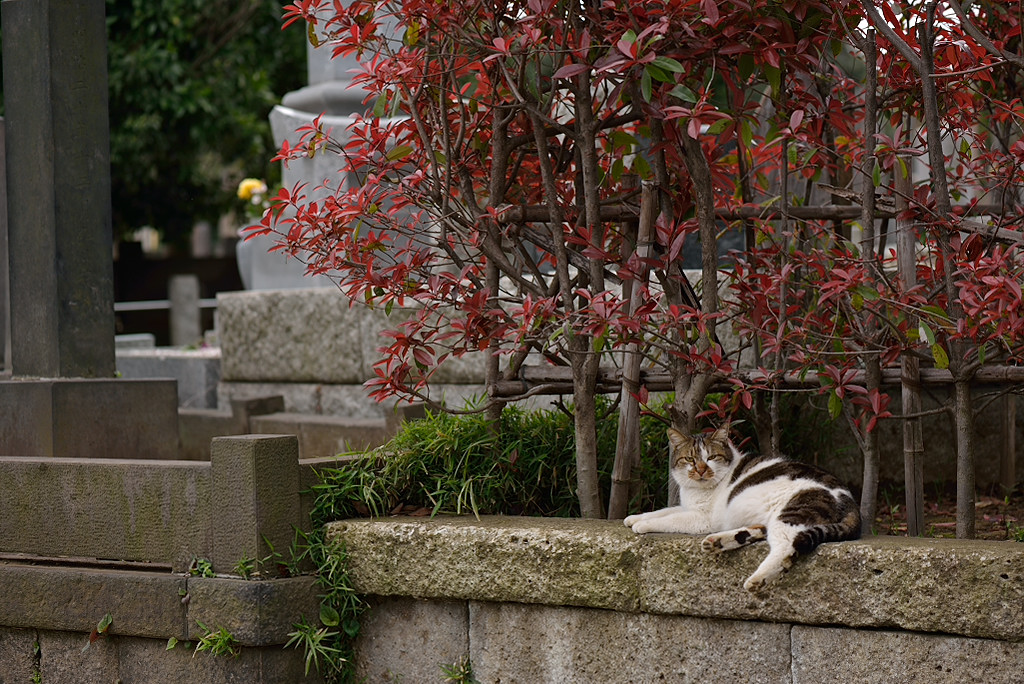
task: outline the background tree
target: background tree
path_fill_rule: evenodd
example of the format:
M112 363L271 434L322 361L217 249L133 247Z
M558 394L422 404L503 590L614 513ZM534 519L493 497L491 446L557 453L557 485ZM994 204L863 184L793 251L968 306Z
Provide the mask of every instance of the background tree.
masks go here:
M283 94L306 84L305 47L299 35L280 35L281 4L270 0L151 0L107 0L108 60L113 219L115 235L123 236L146 224L158 228L173 245L183 247L194 223L202 218L213 223L236 203L235 188L244 176L279 178L279 170L269 162L273 145L268 120L269 112Z
M1020 109L1013 78L991 76L1015 68L1016 26L996 4L975 3L966 22L951 4L883 5L879 15L872 3L760 1L606 2L594 7L548 0L494 3L355 2L345 7L305 0L287 7L287 22L306 20L316 41L331 41L338 53L362 53L371 108L339 142L316 122L280 159L331 151L344 155L349 186L328 179L329 198L311 203L302 188L285 189L260 230L279 232L282 247L307 260L311 272L334 274L349 297L386 308L416 304L397 324L370 386L376 396L420 396L434 368L448 357L482 350L491 355L489 385L518 378L528 354L566 367L575 405L579 490L584 515L601 515L603 502L588 475L592 470L593 395L620 348L641 351L650 371L664 371L675 393L673 421L688 430L707 411L723 418L755 405L753 392L765 390L761 449L779 449L778 393L797 385L826 394L833 415L848 410L865 452L865 510L873 510L872 428L891 411L882 372L908 354L966 384L986 360L1019 360L1020 258L1015 250L963 238L965 231L1020 243L1013 192L1019 183ZM887 231L894 210L872 206L878 193L895 206L896 179L912 156L920 158L925 173L903 200L899 225L910 232L916 283L898 277ZM730 296L720 301L716 237L729 221L744 226L748 241L729 269ZM629 227L643 208L633 174L658 187L652 245L639 245ZM972 509L970 418L955 390L959 453L965 465L961 505ZM703 267L696 294L678 265L687 235L699 235ZM967 26L996 28L996 14L1010 24L1009 39L976 40ZM727 324L741 335L738 347L723 350L718 333ZM713 405L704 403L709 387L726 382L732 389ZM817 206L830 195L860 201L861 207ZM999 212L980 212L979 202L999 191ZM395 17L398 33L382 35L377 17ZM866 28L873 23L880 33L876 58ZM631 284L639 306L630 305L618 283ZM753 354L753 369L737 367L744 349ZM987 134L988 121L998 124L1002 137ZM942 208L969 197L958 212Z

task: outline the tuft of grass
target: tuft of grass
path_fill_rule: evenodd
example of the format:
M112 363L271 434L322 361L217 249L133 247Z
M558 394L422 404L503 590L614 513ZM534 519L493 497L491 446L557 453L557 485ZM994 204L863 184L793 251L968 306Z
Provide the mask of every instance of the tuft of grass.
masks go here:
M193 657L200 652L204 651L213 656L222 656L239 657L240 651L237 642L232 634L224 628L220 627L214 631L201 622L197 620L197 625L203 630L203 634L199 636L197 645L193 653Z
M578 517L574 432L571 415L558 411L529 411L513 406L504 408L499 426L495 430L482 414L457 416L444 413L429 413L425 419L407 423L394 439L341 468L322 470L313 515L314 525L349 517L386 515L403 506L426 509L429 513L525 515L555 517ZM641 420L641 463L632 476L636 480L630 509L649 510L664 504L667 494L664 459L667 448L664 425L647 416ZM617 420L605 403L606 416L599 423L599 472L603 488L607 490L614 458Z

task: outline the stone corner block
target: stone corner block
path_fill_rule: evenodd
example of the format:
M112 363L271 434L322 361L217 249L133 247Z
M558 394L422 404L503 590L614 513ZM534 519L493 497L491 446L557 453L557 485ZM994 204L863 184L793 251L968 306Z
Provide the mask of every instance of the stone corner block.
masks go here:
M226 578L189 578L187 584L188 595L187 638L192 641L205 634L200 623L212 631L227 629L240 646L259 646L280 645L287 642L295 624L304 616L308 622L314 622L319 614L318 586L312 576L259 580L249 580Z
M262 559L270 554L270 544L276 549L286 549L292 540L294 528L301 525L300 516L298 442L294 435L243 435L213 438L211 449L211 496L220 515L212 525L212 543L211 560L217 572L231 572L241 559Z

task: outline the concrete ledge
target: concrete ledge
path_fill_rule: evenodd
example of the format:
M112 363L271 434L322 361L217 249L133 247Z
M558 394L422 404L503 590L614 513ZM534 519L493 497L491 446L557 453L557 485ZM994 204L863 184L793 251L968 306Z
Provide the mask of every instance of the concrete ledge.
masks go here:
M194 555L206 555L212 513L210 464L184 461L0 457L0 482L4 482L0 506L0 552L138 561L168 562L183 568Z
M173 459L178 455L177 390L174 380L97 378L91 379L25 379L0 380L0 455L91 458L99 455L106 458Z
M485 517L478 521L472 518L349 520L328 524L328 536L344 543L348 551L351 578L358 592L387 596L546 604L720 619L756 620L799 624L901 629L1017 641L1024 640L1024 545L1002 542L878 538L823 546L798 562L788 575L762 595L750 595L741 585L767 552L764 544L713 557L699 551L699 538L686 535L637 536L618 522L521 518Z
M87 635L108 612L113 617L110 634L161 639L196 640L202 633L197 620L214 630L224 627L242 647L280 646L288 641L288 633L304 614L311 623L319 614L318 588L311 576L266 580L191 577L165 572L155 572L27 565L18 563L0 563L0 585L4 590L4 601L0 602L0 626L83 633Z

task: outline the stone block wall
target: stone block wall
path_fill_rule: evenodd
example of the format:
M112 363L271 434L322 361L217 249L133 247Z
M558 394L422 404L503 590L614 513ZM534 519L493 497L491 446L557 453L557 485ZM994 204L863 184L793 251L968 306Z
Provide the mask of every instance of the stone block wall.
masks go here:
M357 646L358 673L369 681L441 682L441 666L468 656L478 682L748 682L1019 682L1024 648L1024 544L883 538L825 545L796 564L789 574L763 594L749 594L740 586L767 551L763 545L713 557L699 551L699 538L683 535L636 536L618 522L485 517L341 521L328 526L330 536L345 543L353 585L374 598Z

